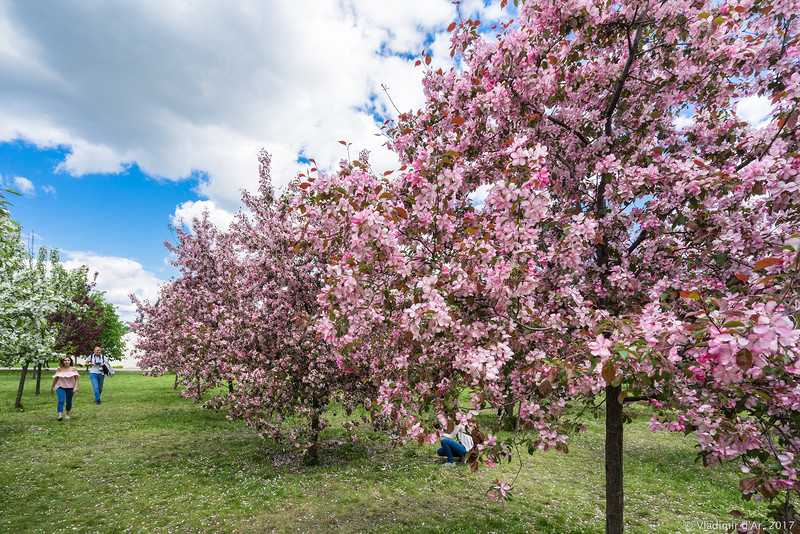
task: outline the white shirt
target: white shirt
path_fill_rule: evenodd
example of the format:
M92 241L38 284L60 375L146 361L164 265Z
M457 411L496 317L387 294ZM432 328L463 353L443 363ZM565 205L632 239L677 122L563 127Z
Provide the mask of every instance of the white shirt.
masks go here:
M89 370L90 374L103 374L101 365L104 363L108 363L108 359L102 353L98 355L94 353L87 358L87 362L98 364L98 366L90 365Z
M454 428L452 433L448 434L443 434L443 437L457 441L463 445L468 452L474 447L474 443L472 438L470 434L466 432L465 428L462 424L457 424Z

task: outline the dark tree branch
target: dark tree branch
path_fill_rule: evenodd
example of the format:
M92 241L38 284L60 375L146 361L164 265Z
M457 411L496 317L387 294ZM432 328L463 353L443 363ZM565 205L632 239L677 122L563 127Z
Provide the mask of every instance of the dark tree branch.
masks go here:
M637 56L636 50L640 43L644 25L644 21L640 20L637 24L637 30L633 42L629 44L629 52L627 60L619 79L618 80L611 100L604 114L606 118L605 133L608 138L612 136L612 121L615 110L619 102L624 85L628 78L633 64Z
M627 250L628 254L630 254L645 240L649 237L647 231L643 229L640 233L636 239Z
M564 122L550 115L545 114L548 120L561 127L565 129L577 137L583 144L587 146L591 144L591 143L584 135L577 131L572 128Z

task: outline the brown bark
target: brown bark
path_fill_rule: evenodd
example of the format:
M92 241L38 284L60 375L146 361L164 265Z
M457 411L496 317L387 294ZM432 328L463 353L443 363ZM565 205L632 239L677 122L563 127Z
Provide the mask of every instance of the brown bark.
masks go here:
M321 431L320 417L323 408L323 404L317 396L312 396L311 432L310 438L311 446L307 452L307 463L310 465L317 465L319 461L318 454L318 444Z
M606 430L605 453L606 497L606 534L623 534L623 508L624 504L623 481L623 430L622 405L619 401L620 387L615 387L608 385L606 389Z
M308 450L307 455L307 463L310 465L318 465L318 441L320 433L320 418L318 412L315 411L311 418L311 446Z
M18 390L16 400L14 405L15 409L22 409L22 397L24 389L24 385L27 373L28 368L31 360L26 360L22 368Z
M40 364L36 366L36 386L35 393L36 395L40 395L41 380L42 374L42 364Z

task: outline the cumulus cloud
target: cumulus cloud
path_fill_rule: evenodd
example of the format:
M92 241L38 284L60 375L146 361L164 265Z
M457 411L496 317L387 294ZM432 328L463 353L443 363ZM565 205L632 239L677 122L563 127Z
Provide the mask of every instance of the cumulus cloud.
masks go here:
M32 181L23 177L17 176L12 179L12 181L16 190L24 195L33 196L35 195L35 187Z
M772 110L772 107L768 98L763 96L752 96L741 99L737 104L736 107L737 114L744 120L755 126L760 126L766 122Z
M485 184L475 189L469 196L470 199L473 205L477 207L484 205L486 199L493 188L495 184Z
M207 213L211 222L216 226L221 229L227 228L234 218L234 215L221 208L217 207L213 201L188 201L179 205L171 219L171 223L176 227L184 225L189 227L194 219L202 219L203 215Z
M9 177L4 177L0 174L0 189L10 189L24 195L31 196L35 196L35 184L30 180L21 176Z
M63 251L62 256L62 264L68 269L73 269L85 265L89 268L89 277L97 271L96 289L105 292L107 300L115 306L120 317L124 321L131 321L135 319L135 307L129 299L129 294L135 294L138 298L153 301L157 298L159 286L165 282L152 273L145 270L139 262L126 258L106 256L91 252Z
M21 138L41 146L67 146L71 150L58 169L79 176L94 173L120 173L134 163L151 176L174 180L199 175L206 176L197 191L221 209L233 211L239 206L241 188L253 189L257 183L257 151L263 146L273 154L275 184L284 184L302 169L297 156L314 157L321 166L333 166L348 154L336 140L352 141L354 150L370 149L376 168L395 168L395 158L384 149L377 125L396 113L381 85L385 85L401 112L419 108L424 102L420 81L424 71L412 64L424 48L435 52L435 65L449 67L448 35L442 31L457 15L451 0L299 0L295 2L263 2L259 0L211 0L201 3L124 0L108 3L51 3L46 10L35 2L0 1L0 29L6 32L0 42L0 68L5 73L1 82L5 103L0 108L0 142ZM464 16L484 7L481 1L471 0L460 7Z

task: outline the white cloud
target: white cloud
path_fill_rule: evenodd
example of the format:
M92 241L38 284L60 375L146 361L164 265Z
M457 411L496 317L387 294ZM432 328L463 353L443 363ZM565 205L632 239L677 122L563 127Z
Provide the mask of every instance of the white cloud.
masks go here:
M41 187L42 191L46 194L49 195L56 196L57 192L56 188L50 185L46 185Z
M65 160L57 166L56 170L78 176L92 173L105 174L117 174L123 172L127 166L123 161L124 157L116 152L110 147L84 141L79 139L72 142L72 153L68 154Z
M355 154L364 147L372 152L376 169L396 167L395 157L384 150L374 114L387 118L396 114L381 85L389 86L391 96L402 112L420 107L424 102L420 82L424 70L413 66L416 56L425 48L435 51L434 65L449 68L448 34L441 33L457 14L451 0L303 0L283 2L211 0L200 3L184 1L122 0L106 3L52 3L44 10L35 2L0 1L0 27L10 31L0 38L0 68L5 73L0 85L5 97L0 109L0 141L22 138L39 146L68 146L72 150L58 169L79 176L92 173L119 173L134 163L150 175L175 180L198 174L206 176L198 191L221 209L234 212L240 201L239 190L257 186L257 149L264 147L273 154L275 184L283 185L301 170L297 156L314 157L322 168L332 167L347 154L337 140L352 142ZM481 2L472 0L460 10L467 17L473 9L484 9Z
M22 195L35 196L35 186L31 180L20 176L10 177L4 177L0 174L0 189L10 189Z
M105 291L107 300L115 306L120 317L124 321L132 321L135 317L135 307L129 299L129 294L135 294L137 297L153 301L157 298L159 286L165 282L152 273L145 270L141 264L131 259L116 257L104 256L91 252L63 251L62 256L62 264L68 269L73 269L85 265L89 267L89 278L97 271L96 290Z
M765 124L772 110L772 107L768 98L763 96L750 96L740 100L736 106L737 114L744 120L757 127Z
M16 190L24 195L33 196L35 195L35 187L32 181L23 177L17 176L12 179L14 186Z
M193 219L202 219L204 213L208 213L210 221L216 226L221 229L226 229L232 221L234 217L232 214L220 208L212 201L187 201L180 205L171 218L171 223L177 227L183 225L190 227Z
M484 184L475 189L469 196L471 201L474 206L479 207L483 205L490 192L493 188L495 184Z
M685 128L685 127L689 126L695 122L692 116L680 115L674 119L674 126L679 129Z

